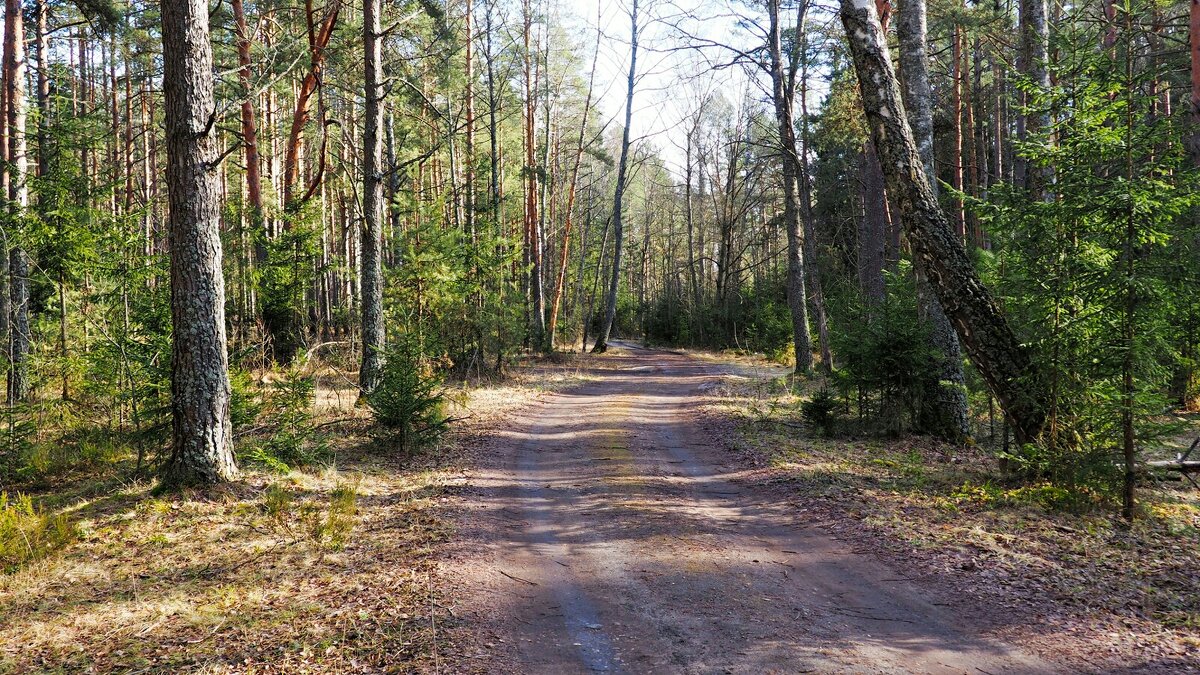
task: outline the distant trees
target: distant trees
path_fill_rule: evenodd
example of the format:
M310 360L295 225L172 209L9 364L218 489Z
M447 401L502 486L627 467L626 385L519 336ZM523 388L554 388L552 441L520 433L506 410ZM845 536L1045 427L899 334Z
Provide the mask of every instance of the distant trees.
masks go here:
M808 372L820 352L820 383L863 417L862 431L916 431L995 447L1011 469L1042 477L1071 468L1115 488L1114 461L1132 447L1134 469L1162 410L1199 401L1196 209L1187 200L1200 159L1200 9L1193 0L1080 4L854 1L894 26L900 90L859 87L860 76L888 77L880 55L886 30L856 44L829 30L809 0L704 3L685 12L642 0L617 7L599 3L584 32L551 0L495 0L449 3L303 2L298 12L240 0L212 6L208 61L180 61L201 13L192 5L107 7L37 2L25 18L16 0L7 2L0 102L5 249L0 256L0 318L13 445L51 403L96 413L113 437L136 439L145 461L166 447L167 410L179 412L179 458L209 456L209 479L234 470L223 415L223 343L235 378L316 360L359 381L364 393L378 385L386 344L404 344L412 374L480 377L502 372L515 355L585 347L603 351L612 335L642 335L649 341L761 352ZM617 84L624 108L608 119L600 103L605 52L631 57ZM628 14L630 36L603 34L614 12ZM912 135L907 141L895 116L903 109ZM175 348L178 396L169 395ZM995 421L996 400L1011 423ZM639 139L639 128L668 131Z
M611 216L614 234L614 252L611 267L611 274L605 301L605 310L597 338L592 349L593 353L603 353L606 349L616 316L621 272L621 262L624 239L624 211L628 177L634 93L637 80L637 60L639 45L639 25L638 0L633 0L629 14L631 28L630 35L630 59L626 83L625 116L622 132Z

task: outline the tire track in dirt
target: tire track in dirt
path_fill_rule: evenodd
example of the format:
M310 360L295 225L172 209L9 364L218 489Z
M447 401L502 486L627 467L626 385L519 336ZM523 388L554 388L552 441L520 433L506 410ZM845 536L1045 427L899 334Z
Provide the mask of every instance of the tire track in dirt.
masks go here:
M1016 649L988 639L972 618L936 602L902 574L832 538L763 490L737 481L735 460L708 438L697 422L697 395L723 374L723 368L682 355L623 347L622 354L592 360L588 381L567 392L548 395L490 434L490 450L470 480L474 494L460 533L470 553L455 560L445 572L471 589L462 614L474 630L494 637L493 649L462 668L496 672L666 672L707 673L828 672L1031 673L1054 672L1054 667Z

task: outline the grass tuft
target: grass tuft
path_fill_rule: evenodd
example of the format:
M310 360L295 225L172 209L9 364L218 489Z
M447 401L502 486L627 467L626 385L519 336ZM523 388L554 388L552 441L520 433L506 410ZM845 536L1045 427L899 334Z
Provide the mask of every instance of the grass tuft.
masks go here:
M11 500L7 492L0 492L0 569L5 573L15 572L26 564L47 556L78 538L78 530L64 514L46 514L36 507L29 496L18 493Z

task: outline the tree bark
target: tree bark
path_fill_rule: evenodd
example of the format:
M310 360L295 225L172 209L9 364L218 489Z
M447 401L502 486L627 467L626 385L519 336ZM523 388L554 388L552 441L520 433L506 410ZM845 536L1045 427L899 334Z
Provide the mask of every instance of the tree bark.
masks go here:
M807 260L808 288L816 318L822 369L826 375L832 375L834 364L830 340L827 312L819 260L817 253L817 239L808 159L809 137L809 119L807 103L808 81L808 41L806 23L808 4L801 6L802 13L797 23L799 38L798 52L793 56L793 62L800 59L801 65L800 77L798 85L801 115L801 124L799 185L806 246L804 253Z
M873 141L867 140L863 145L860 164L861 186L863 209L858 238L858 273L860 290L868 307L882 305L887 298L884 274L888 208L882 168Z
M1191 131L1187 140L1187 147L1193 166L1200 169L1200 0L1191 0L1189 18L1190 88L1188 115ZM1194 310L1188 319L1181 352L1190 360L1175 374L1177 397L1183 409L1188 410L1200 409L1200 368L1194 364L1198 350L1198 327L1200 323L1200 318ZM1200 226L1200 205L1193 210L1192 218L1196 226ZM1193 258L1200 254L1200 236L1196 236L1191 244L1197 252Z
M919 313L927 323L930 333L930 345L940 361L936 380L924 394L917 421L921 429L945 440L960 442L970 434L965 378L962 368L960 342L929 281L921 259L914 256ZM900 73L903 90L903 101L925 178L936 199L936 173L934 165L932 95L928 71L926 13L926 0L902 0L897 19Z
M8 195L10 211L15 217L15 222L20 223L29 204L25 100L25 88L27 64L24 42L24 28L21 0L6 0L5 23L5 92L7 136ZM31 338L29 319L30 292L28 255L10 235L8 243L11 247L9 252L11 331L9 350L10 368L8 382L8 401L13 402L25 401L29 396L28 360Z
M841 16L860 84L864 109L883 165L890 194L895 201L915 256L980 374L1001 403L1014 428L1019 442L1031 442L1039 436L1045 421L1045 397L1031 359L975 271L963 245L944 211L939 206L904 112L899 87L874 5L866 0L841 0Z
M219 184L216 172L217 147L215 128L217 110L214 97L212 49L209 36L208 3L203 0L164 0L160 3L163 46L163 82L168 161L169 215L173 341L172 376L172 453L163 473L163 483L173 486L222 482L237 476L229 414L230 390L227 367L221 239L219 229Z
M1047 0L1020 0L1019 20L1020 46L1018 57L1018 69L1030 78L1038 89L1045 91L1050 88L1050 76L1048 68L1049 46L1049 13ZM1014 182L1019 187L1023 187L1039 193L1045 186L1049 170L1031 171L1027 161L1018 154L1014 160ZM1050 123L1046 112L1034 110L1026 110L1019 115L1017 121L1017 137L1022 143ZM1028 106L1027 94L1021 93L1022 104Z
M1190 62L1190 121L1193 127L1189 147L1191 157L1194 165L1200 169L1200 0L1191 0L1189 20L1189 26L1190 38L1189 42Z
M333 31L336 26L342 4L341 0L333 0L324 18L319 25L314 24L315 10L312 5L312 0L307 0L305 9L309 32L310 67L301 83L296 99L289 136L285 148L285 158L283 174L283 204L286 209L294 209L312 193L311 189L301 196L296 196L296 187L300 174L300 151L303 141L303 132L310 118L310 101L319 86L327 49Z
M525 154L524 179L524 226L525 262L528 267L527 278L527 288L532 306L528 305L530 313L533 346L541 349L546 333L544 303L544 292L542 284L542 254L539 222L538 177L538 165L536 154L535 122L537 85L532 40L532 9L530 0L523 0L523 55L525 100L524 104L524 150Z
M784 195L784 223L787 239L787 300L791 315L796 374L809 373L813 364L812 341L808 323L804 252L805 246L798 181L801 173L801 164L797 151L794 114L795 86L795 62L785 65L782 48L782 31L779 0L767 0L770 23L769 48L771 64L772 94L781 154Z
M382 308L383 286L381 257L382 237L380 206L382 201L383 183L380 168L382 158L383 90L381 84L382 66L380 0L363 0L364 90L365 98L363 178L363 228L361 244L361 311L363 350L359 381L360 389L365 393L371 392L378 384L382 374L385 333Z
M630 12L631 26L631 52L627 83L625 116L614 196L612 217L613 221L614 245L610 283L607 293L605 316L592 351L596 353L605 353L616 314L618 289L620 276L623 240L623 216L624 194L626 189L628 165L628 157L631 141L632 108L635 89L639 33L638 0L633 0Z
M239 80L242 88L241 121L245 168L245 174L250 212L251 225L255 234L255 257L260 264L266 261L267 252L264 242L266 233L262 231L264 213L259 155L254 101L255 97L252 88L252 63L251 48L252 38L247 25L244 9L243 0L230 0L236 24L239 71Z

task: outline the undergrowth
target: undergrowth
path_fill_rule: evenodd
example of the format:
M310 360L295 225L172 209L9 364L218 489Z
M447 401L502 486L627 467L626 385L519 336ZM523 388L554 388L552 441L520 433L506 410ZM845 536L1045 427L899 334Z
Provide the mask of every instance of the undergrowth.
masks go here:
M1089 627L1117 626L1131 643L1166 642L1177 651L1200 646L1200 597L1195 592L1195 571L1200 565L1200 494L1185 483L1148 483L1139 488L1143 499L1139 518L1130 525L1121 518L1104 472L1064 466L1052 471L1022 464L1003 470L997 450L973 445L954 446L918 436L881 437L855 428L845 411L829 404L813 382L800 391L779 391L777 386L730 382L718 393L717 414L732 415L738 422L738 445L771 466L770 482L783 486L803 509L824 514L831 529L869 540L910 564L985 575L975 587L1002 598L1027 597L1076 609ZM1112 459L1098 454L1084 465L1112 464ZM1027 450L1030 463L1045 459Z
M330 492L328 503L324 505L311 499L302 499L297 492L280 483L271 483L263 493L262 508L264 513L276 528L292 535L294 539L306 541L316 549L324 551L337 551L344 548L357 522L358 508L358 487L356 483L339 482Z
M284 377L272 383L258 406L243 405L261 419L261 427L267 431L267 436L248 439L240 454L242 458L278 473L286 473L294 468L327 464L332 458L329 441L316 427L314 417L315 381L313 377L304 375L293 369Z
M18 493L11 498L7 492L0 492L0 572L11 573L31 562L45 557L75 540L78 536L78 529L65 514L47 514L35 506L30 496Z

